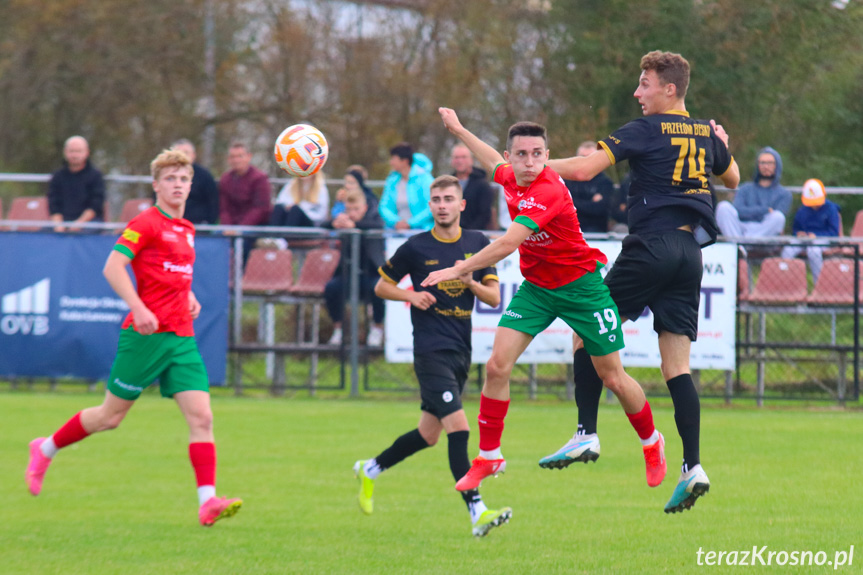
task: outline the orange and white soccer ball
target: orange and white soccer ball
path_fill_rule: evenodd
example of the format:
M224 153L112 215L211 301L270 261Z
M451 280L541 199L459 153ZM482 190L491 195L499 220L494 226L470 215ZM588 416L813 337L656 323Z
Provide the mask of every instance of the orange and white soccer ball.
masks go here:
M328 144L323 134L315 127L305 124L296 124L285 129L276 140L274 148L274 157L280 168L293 177L305 177L313 175L322 168L328 157Z

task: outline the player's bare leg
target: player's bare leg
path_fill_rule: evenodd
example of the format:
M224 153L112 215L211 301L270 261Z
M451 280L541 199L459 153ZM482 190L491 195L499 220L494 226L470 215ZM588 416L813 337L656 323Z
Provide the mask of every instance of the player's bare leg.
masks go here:
M486 378L482 392L478 419L479 425L479 440L480 454L472 463L470 471L456 483L456 490L465 491L478 488L484 478L504 472L506 465L500 450L501 438L510 397L509 381L512 370L517 360L533 339L530 335L510 328L498 326L496 333L491 356L486 366Z
M217 497L215 485L216 475L216 454L213 431L213 418L208 391L189 390L175 394L174 397L189 427L189 455L196 477L199 502L199 520L202 526L211 526L218 520L231 517L238 512L242 505L242 500Z

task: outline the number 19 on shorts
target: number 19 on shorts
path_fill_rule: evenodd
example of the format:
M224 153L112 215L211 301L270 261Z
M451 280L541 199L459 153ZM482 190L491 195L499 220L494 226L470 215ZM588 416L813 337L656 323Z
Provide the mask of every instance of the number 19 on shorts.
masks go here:
M606 308L601 312L597 311L592 315L597 319L599 326L598 334L602 335L617 328L618 324L618 316L612 308ZM606 323L610 324L609 328Z

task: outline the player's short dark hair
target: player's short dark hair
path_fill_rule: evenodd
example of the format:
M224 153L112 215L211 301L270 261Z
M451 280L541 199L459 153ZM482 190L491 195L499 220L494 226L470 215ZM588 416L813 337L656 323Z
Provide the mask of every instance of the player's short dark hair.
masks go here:
M413 147L409 143L403 142L391 148L389 152L391 156L396 156L402 159L408 160L412 166L413 160Z
M436 178L435 179L430 186L430 192L439 189L444 189L449 187L453 187L457 189L457 194L460 199L463 198L463 191L460 182L455 176L449 175L443 175Z
M509 129L506 144L506 150L511 150L512 143L515 137L519 136L534 137L541 137L547 147L548 143L546 126L533 122L523 121L512 125Z
M640 66L643 71L654 70L663 85L672 84L676 86L678 98L684 98L688 88L690 76L690 66L687 60L677 53L659 51L655 50L650 52L642 57Z

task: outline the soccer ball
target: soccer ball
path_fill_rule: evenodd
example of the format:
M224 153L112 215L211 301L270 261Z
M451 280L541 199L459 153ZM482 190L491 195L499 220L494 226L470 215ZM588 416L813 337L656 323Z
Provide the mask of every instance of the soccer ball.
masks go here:
M296 124L285 129L276 140L274 148L274 156L279 167L293 177L305 177L313 175L321 169L328 157L328 144L323 134L315 127L304 124Z

